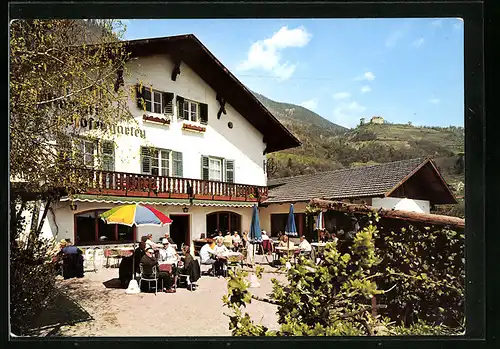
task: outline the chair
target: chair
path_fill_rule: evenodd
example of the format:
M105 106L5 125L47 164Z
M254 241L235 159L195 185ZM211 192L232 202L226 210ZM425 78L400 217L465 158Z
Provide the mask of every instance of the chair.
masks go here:
M89 267L89 264L92 268L91 271L97 272L95 261L95 250L90 248L88 249L86 249L84 253L84 270Z
M156 268L153 268L152 273L153 274L148 275L144 274L143 266L141 262L139 265L140 270L140 274L139 287L142 291L142 281L148 282L148 292L151 288L151 282L155 282L155 295L157 294L158 284L158 276Z
M94 250L94 262L96 266L96 268L100 269L103 267L104 261L104 252L101 248L97 247Z
M110 267L109 260L111 258L113 262L113 266L116 267L117 267L119 263L120 255L117 250L111 249L107 249L104 251L104 255L106 258L106 267Z

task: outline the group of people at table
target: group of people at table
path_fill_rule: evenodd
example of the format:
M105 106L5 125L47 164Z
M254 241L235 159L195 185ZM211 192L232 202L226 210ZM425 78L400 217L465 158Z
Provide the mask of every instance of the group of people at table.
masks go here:
M149 278L156 276L162 287L162 291L168 293L176 293L177 281L179 275L186 275L187 288L191 291L196 290L196 282L200 276L200 270L198 262L196 262L190 252L190 247L186 245L181 248L181 256L173 246L176 246L167 232L160 243L155 243L152 238L152 233L142 237L138 247L134 252L134 256L130 257L135 260L135 269L142 269L141 277ZM127 266L123 267L125 271Z

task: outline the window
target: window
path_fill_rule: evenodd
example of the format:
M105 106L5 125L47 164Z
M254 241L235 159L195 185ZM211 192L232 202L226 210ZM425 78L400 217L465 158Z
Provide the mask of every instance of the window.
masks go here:
M153 113L162 114L173 115L173 93L163 92L153 89L149 87L142 87L137 83L136 90L137 100L137 104L139 108Z
M230 160L214 157L202 156L201 160L202 162L201 166L202 166L202 180L220 181L224 181L230 183L234 183L234 175L235 167L234 160Z
M208 105L204 103L201 103L190 100L184 99L184 97L178 95L176 99L178 104L178 119L185 120L193 122L198 122L207 125L208 123Z
M85 245L105 243L115 243L119 242L124 243L129 243L134 241L135 237L135 228L116 224L107 224L99 218L100 214L107 210L95 210L79 213L74 215L75 233L75 238L74 240L77 245Z
M165 176L182 177L183 166L182 165L182 153L170 150L142 147L141 148L141 172L144 174L149 174L157 176Z
M93 168L95 164L96 141L81 139L76 139L74 143L75 150L76 154L80 159L83 165L83 166Z
M192 101L186 100L184 100L183 105L182 111L183 111L182 115L184 120L192 121L193 122L197 122L198 120L198 112L199 108L198 103Z
M237 231L241 234L241 215L231 212L214 212L206 216L206 225L207 235L210 236L216 235L218 231L222 231L223 233Z
M216 159L210 158L209 161L209 180L216 181L220 181L222 180L221 161L220 159Z

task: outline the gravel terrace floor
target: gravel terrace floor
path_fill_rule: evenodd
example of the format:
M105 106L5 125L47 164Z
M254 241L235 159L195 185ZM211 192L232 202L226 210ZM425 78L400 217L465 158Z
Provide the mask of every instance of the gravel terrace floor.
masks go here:
M108 287L115 282L118 277L118 268L103 268L96 273L87 271L84 278L80 279L60 280L59 283L66 292L92 319L71 325L62 326L58 329L57 336L230 336L229 325L229 319L225 314L228 310L222 303L222 296L227 293L227 279L207 276L202 276L198 283L198 290L191 292L182 287L177 289L177 293L172 294L160 293L142 293L135 295L129 295L125 293L125 289ZM246 310L251 316L253 320L272 329L277 329L276 316L276 306L262 301L253 300ZM271 292L272 288L271 278L276 278L282 281L286 280L285 275L271 272L277 270L265 264L265 272L258 288L251 288L251 292L257 296L264 297ZM261 256L256 256L258 263Z

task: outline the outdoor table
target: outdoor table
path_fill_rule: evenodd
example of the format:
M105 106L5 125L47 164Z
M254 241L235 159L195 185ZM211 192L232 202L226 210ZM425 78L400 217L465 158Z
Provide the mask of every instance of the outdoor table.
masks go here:
M118 251L118 252L121 257L128 257L132 256L134 250L132 249L134 248L120 248L116 250Z
M294 264L296 261L296 256L295 251L299 250L299 248L295 246L291 247L279 247L279 246L275 248L277 251L287 252L289 257L290 257L290 252L294 251Z

